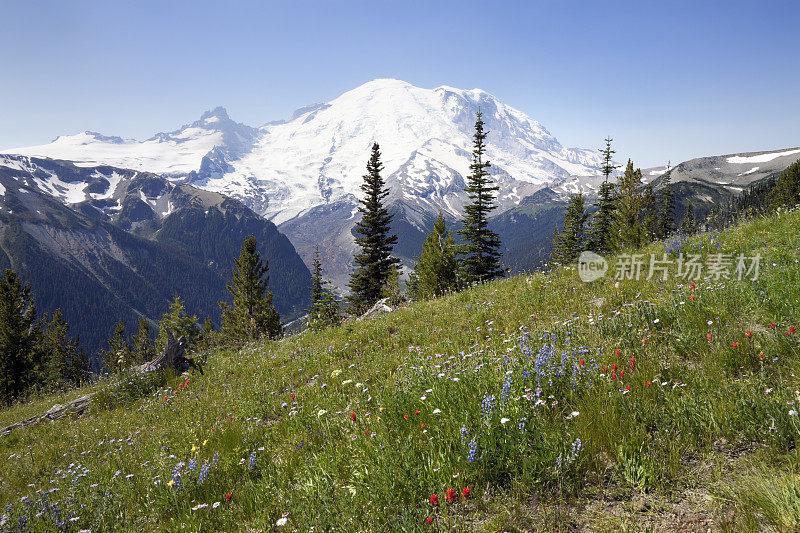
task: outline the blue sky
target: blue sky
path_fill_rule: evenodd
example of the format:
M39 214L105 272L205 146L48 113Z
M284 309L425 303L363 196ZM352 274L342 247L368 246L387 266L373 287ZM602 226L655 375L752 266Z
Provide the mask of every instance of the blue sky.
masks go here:
M429 89L443 84L464 88L480 87L544 124L564 145L597 149L606 135L614 136L618 159L630 158L643 167L705 155L800 146L800 40L797 32L800 2L555 1L352 1L214 2L142 1L0 1L0 149L46 143L57 136L86 130L141 139L195 120L203 111L223 104L234 120L254 125L289 116L294 109L313 102L330 100L343 92L377 77L394 77Z

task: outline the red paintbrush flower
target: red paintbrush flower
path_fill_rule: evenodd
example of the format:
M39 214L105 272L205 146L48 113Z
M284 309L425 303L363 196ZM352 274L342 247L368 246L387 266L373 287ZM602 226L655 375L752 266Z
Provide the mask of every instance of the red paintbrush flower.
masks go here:
M351 412L350 417L353 422L355 422L357 418L356 414L353 412Z
M431 495L429 499L431 505L433 506L437 506L439 502L437 494L435 494L435 493Z
M425 523L429 525L432 524L433 520L433 518L429 516L425 519Z
M455 501L456 497L456 494L455 489L451 488L446 491L446 497L445 495L446 501L447 503L451 503Z
M469 499L470 495L470 491L471 492L469 487L465 487L462 491L462 497L465 499Z

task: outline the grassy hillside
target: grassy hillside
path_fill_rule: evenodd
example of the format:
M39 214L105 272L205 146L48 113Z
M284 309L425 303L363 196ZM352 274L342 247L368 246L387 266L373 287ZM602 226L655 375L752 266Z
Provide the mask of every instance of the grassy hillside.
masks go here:
M418 303L372 321L270 343L224 349L209 354L205 375L105 385L88 417L20 430L0 439L0 510L6 507L0 530L12 531L22 523L33 531L79 530L300 531L446 530L669 529L793 530L800 527L800 458L797 454L800 348L794 328L800 307L800 212L752 222L721 234L706 234L678 244L685 253L762 253L759 280L698 280L693 287L679 279L580 282L574 269L502 280L428 303ZM24 407L0 412L3 421L22 418ZM644 252L665 253L665 244L655 244Z

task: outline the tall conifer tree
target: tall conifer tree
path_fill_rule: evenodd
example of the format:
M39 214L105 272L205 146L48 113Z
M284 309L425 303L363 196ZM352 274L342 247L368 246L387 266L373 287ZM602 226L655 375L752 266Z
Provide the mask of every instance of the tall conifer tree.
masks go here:
M552 255L554 261L563 264L569 264L575 262L578 258L583 248L585 236L585 226L588 214L585 210L585 203L583 195L580 192L571 196L565 215L564 225L561 232L554 230L553 250Z
M349 285L351 292L347 299L353 314L361 314L367 310L380 298L383 287L387 282L393 268L399 265L399 260L392 256L393 247L397 242L397 237L391 233L390 225L392 217L383 203L389 192L380 173L383 168L380 158L379 144L374 143L367 167L367 174L363 176L364 181L360 188L364 194L358 209L362 216L355 228L356 237L355 241L361 250L355 257L356 270L352 273Z
M121 320L116 323L112 336L108 341L108 347L103 354L104 362L108 370L115 373L123 370L132 364L132 351L126 337L124 324Z
M770 205L772 209L776 209L782 206L793 206L800 203L800 161L797 161L781 172L781 173L774 187L770 193Z
M488 170L491 166L489 161L484 161L486 133L482 119L482 113L478 110L472 152L473 157L465 190L472 202L464 207L465 215L462 228L458 231L464 238L465 244L461 247L463 258L463 277L467 283L490 280L504 275L499 260L501 255L500 248L501 243L498 235L488 228L488 215L497 207L494 194L500 188L491 179Z
M323 277L322 266L319 253L319 247L316 246L312 269L311 303L308 312L308 323L311 328L317 330L338 325L341 320L339 304L329 284Z
M615 187L609 180L610 176L618 166L613 164L612 157L615 152L611 147L612 138L608 137L605 140L606 146L600 149L603 160L602 171L604 175L604 181L599 188L597 202L593 205L597 208L592 217L587 248L600 254L611 252L613 247L610 237L611 226L614 218L615 204Z
M52 319L48 322L47 317L43 316L42 322L47 324L43 329L37 350L39 354L37 358L41 366L37 373L39 382L47 387L52 388L68 385L78 386L88 377L89 369L89 362L85 352L80 349L78 341L68 337L69 326L63 318L60 308L53 312Z
M663 239L670 235L674 230L674 192L671 183L671 173L668 163L668 168L666 173L663 178L663 187L661 191L658 206L657 238Z
M220 302L222 313L222 333L233 340L248 341L256 340L266 336L273 338L277 337L281 331L280 317L272 304L273 295L268 286L268 263L261 258L254 234L244 239L239 258L235 260L235 267L231 284L226 287L233 297L233 306Z
M317 303L321 301L323 297L323 287L324 283L322 275L322 268L319 250L319 246L316 246L314 256L311 272L312 276L311 280L312 280L309 312L313 312L314 309Z
M458 287L458 263L456 255L457 248L455 242L453 232L447 230L445 218L441 212L438 218L434 223L434 228L424 241L422 251L418 257L414 270L410 277L409 289L413 297L420 300L439 296Z
M25 391L32 381L33 359L32 355L38 338L39 329L36 324L36 309L30 293L30 284L24 284L14 271L6 268L4 277L0 279L0 402L9 403L18 397Z
M687 204L681 223L680 230L682 234L688 235L692 235L698 231L698 224L694 216L691 204Z
M647 241L647 232L642 220L644 215L645 199L644 192L642 188L642 174L640 169L636 169L629 158L624 174L619 178L615 203L616 209L611 229L612 243L615 249L629 247L638 248Z
M145 316L140 316L138 324L138 330L133 339L132 345L133 359L137 364L152 360L155 356L155 345L151 336L149 324Z

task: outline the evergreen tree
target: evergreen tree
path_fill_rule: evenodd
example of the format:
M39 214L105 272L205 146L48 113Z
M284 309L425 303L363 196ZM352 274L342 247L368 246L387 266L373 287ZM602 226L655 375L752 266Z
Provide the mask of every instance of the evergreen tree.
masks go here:
M224 302L220 302L222 313L222 332L229 338L241 341L251 341L265 337L274 338L280 335L281 331L280 317L272 304L273 294L268 288L268 264L261 257L258 251L255 237L251 235L244 239L239 258L235 262L235 268L231 284L226 287L233 297L232 307Z
M783 206L793 206L800 203L800 159L782 171L775 185L770 194L770 204L773 210Z
M698 229L698 224L694 217L692 209L691 204L687 204L685 212L682 220L680 230L682 234L689 235L696 233Z
M466 242L461 247L464 280L468 283L485 281L504 276L499 261L501 255L500 248L501 243L497 234L488 228L488 215L497 207L494 194L500 188L492 183L488 170L491 162L483 160L485 152L485 139L488 133L483 128L482 113L478 110L472 152L473 158L470 167L471 173L467 178L467 186L465 190L472 202L464 207L465 215L463 226L459 231Z
M194 345L199 340L200 332L198 325L198 319L196 315L187 315L184 302L178 295L175 295L170 305L168 310L161 318L159 322L159 334L156 340L156 348L159 353L166 344L168 336L167 331L169 330L176 339L183 337L187 340L190 345Z
M314 313L318 303L322 301L324 297L325 287L325 280L323 279L321 259L320 258L319 248L318 244L315 248L315 252L311 270L312 278L309 313Z
M587 248L597 253L603 254L611 252L614 248L611 239L611 228L614 217L615 205L615 187L609 180L610 176L618 166L613 164L612 157L615 152L611 147L612 138L608 137L605 140L606 146L600 150L603 160L602 171L604 175L604 181L599 188L597 202L593 205L597 208L592 217Z
M103 355L105 365L109 371L116 373L128 368L132 363L132 351L125 334L125 326L121 320L116 323L112 336L108 341L108 346Z
M659 239L663 239L670 235L674 230L674 192L671 183L671 175L668 163L668 169L663 179L663 187L661 191L658 206L656 237Z
M642 205L640 219L644 235L642 244L646 243L654 239L658 238L659 232L659 205L651 183L643 187L642 200Z
M138 324L138 330L133 339L132 351L134 363L139 364L153 360L156 354L155 345L151 336L150 328L146 317L140 316Z
M386 299L389 306L397 307L406 300L403 296L400 281L400 270L398 266L392 265L387 279L381 290L381 299Z
M308 315L308 322L310 328L317 330L338 325L341 321L341 316L338 302L333 291L329 286L328 282L323 278L322 266L319 254L319 247L316 246L312 269L311 304Z
M47 317L43 316L42 322L47 324L42 333L37 351L40 354L38 358L41 363L41 369L36 373L41 384L49 388L54 388L66 385L78 386L85 380L89 372L89 364L87 355L79 346L79 342L68 337L69 326L64 320L60 309L56 309L53 314L51 322L47 323Z
M36 324L36 309L30 293L30 284L24 285L13 270L6 269L4 277L0 281L0 402L9 403L23 394L32 382L34 363L32 355L38 340L39 330Z
M441 211L432 230L424 241L422 251L418 257L414 270L410 276L409 291L413 298L420 300L438 297L449 291L456 289L458 285L458 263L456 255L457 249L452 231L447 231L446 222Z
M351 292L347 299L353 314L359 315L369 309L381 296L381 292L389 277L394 266L399 265L399 260L391 256L393 247L397 242L397 236L390 233L390 224L392 217L383 203L389 192L385 187L385 183L380 173L383 168L380 158L379 144L374 143L361 189L365 196L361 200L358 209L362 217L355 227L356 236L355 241L361 250L355 257L356 270L352 273L349 285Z
M617 188L618 190L615 205L616 209L611 228L612 242L615 249L620 249L628 247L637 248L646 242L646 232L641 222L641 216L643 215L644 199L642 192L642 174L640 169L635 169L631 160L629 158L624 174L619 179Z
M581 191L580 193L571 195L565 214L564 224L561 233L554 229L553 250L552 255L553 261L563 264L571 264L577 260L583 248L585 236L585 226L588 215L585 209L585 201Z
M309 327L315 330L320 330L325 328L338 326L341 322L342 318L339 305L334 293L327 286L323 285L323 289L321 297L317 302L312 312L309 317Z

